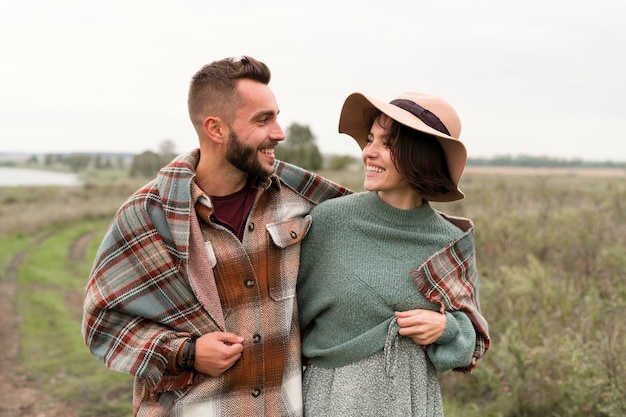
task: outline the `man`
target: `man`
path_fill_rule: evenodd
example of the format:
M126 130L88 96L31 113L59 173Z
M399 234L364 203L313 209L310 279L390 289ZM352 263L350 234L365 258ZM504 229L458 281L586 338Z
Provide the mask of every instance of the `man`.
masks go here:
M190 117L199 138L199 149L175 159L160 171L157 178L138 191L119 209L98 251L86 291L83 322L84 340L94 355L111 368L135 376L134 414L138 416L293 416L302 415L300 341L295 292L301 242L310 224L309 210L322 200L349 193L347 189L293 166L275 161L274 148L286 137L277 120L279 109L269 84L270 72L266 65L248 56L237 60L228 58L206 65L192 77L188 100Z

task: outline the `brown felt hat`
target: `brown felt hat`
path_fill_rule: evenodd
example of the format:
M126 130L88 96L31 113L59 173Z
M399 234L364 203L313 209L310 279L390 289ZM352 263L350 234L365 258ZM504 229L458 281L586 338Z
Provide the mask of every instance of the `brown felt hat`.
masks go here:
M429 94L413 92L404 92L388 103L360 93L354 93L348 96L341 111L339 125L339 132L348 134L354 138L363 150L371 127L372 117L378 110L394 120L406 126L433 136L438 139L445 153L451 178L457 187L455 191L434 196L424 196L427 200L444 202L458 200L464 198L464 194L458 187L459 182L467 160L466 148L459 139L461 128L461 123L458 115L452 106L442 98Z

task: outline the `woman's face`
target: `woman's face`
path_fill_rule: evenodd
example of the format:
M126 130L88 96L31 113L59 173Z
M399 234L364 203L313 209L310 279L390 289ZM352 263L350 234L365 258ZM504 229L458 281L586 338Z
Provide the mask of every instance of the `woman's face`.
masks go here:
M391 125L391 119L383 114L376 119L372 125L368 137L366 145L362 151L362 158L365 168L365 177L364 186L366 190L378 192L379 197L392 206L400 208L412 208L421 205L421 199L410 185L403 175L398 171L392 159L387 127Z

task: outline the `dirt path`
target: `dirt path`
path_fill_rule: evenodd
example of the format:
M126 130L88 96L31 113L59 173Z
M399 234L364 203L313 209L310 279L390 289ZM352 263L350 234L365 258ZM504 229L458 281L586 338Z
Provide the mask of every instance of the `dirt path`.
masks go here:
M57 402L39 391L36 381L20 369L18 358L19 337L18 326L20 318L16 312L14 297L16 290L16 281L19 268L30 252L48 238L47 235L31 247L15 255L5 270L0 272L0 417L78 417L79 411L75 405ZM69 258L77 259L85 255L85 247L93 236L92 232L78 238L74 243Z

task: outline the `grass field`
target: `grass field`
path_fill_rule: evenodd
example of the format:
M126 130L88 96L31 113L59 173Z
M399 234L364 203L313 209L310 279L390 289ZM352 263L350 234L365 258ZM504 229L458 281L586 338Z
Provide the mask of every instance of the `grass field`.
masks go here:
M468 169L461 184L467 198L458 202L432 205L448 213L470 217L475 223L482 310L490 324L492 348L472 374L443 373L441 377L447 417L626 416L626 320L626 180L623 169L608 172L539 170L529 171ZM5 332L16 328L17 355L13 361L11 346L0 345L5 361L0 363L15 391L0 388L0 393L15 402L21 395L18 384L35 391L29 413L15 414L13 408L0 409L0 417L14 415L115 417L130 416L131 378L108 370L89 354L80 337L82 293L97 245L114 211L139 184L115 181L68 188L0 188L0 246L1 288L13 309L2 317L13 315L14 323L0 323ZM324 174L355 190L361 190L361 172L329 172Z

